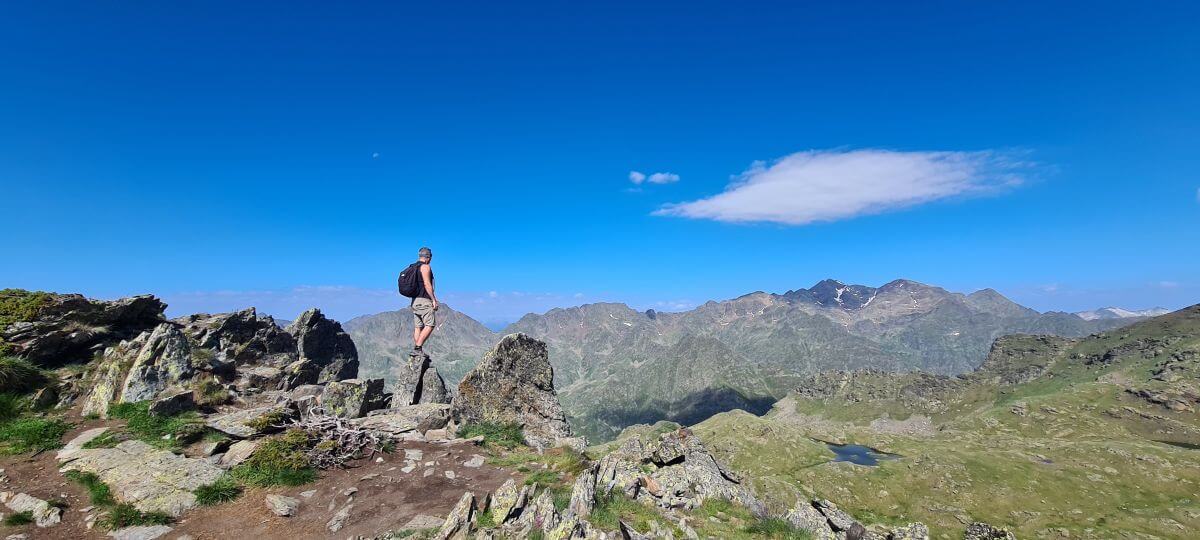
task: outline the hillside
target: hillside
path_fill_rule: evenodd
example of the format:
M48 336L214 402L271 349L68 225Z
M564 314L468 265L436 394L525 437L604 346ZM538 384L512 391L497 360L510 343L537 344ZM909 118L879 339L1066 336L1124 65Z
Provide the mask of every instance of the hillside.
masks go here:
M753 485L767 500L782 504L800 495L818 495L860 509L877 521L924 519L934 532L961 529L967 516L1007 526L1021 538L1060 537L1138 537L1183 538L1200 527L1200 502L1193 497L1200 487L1200 375L1200 309L1199 305L1122 328L1079 339L1017 335L998 340L978 370L961 376L863 371L822 373L809 376L763 418L736 411L715 416L693 427L717 455L756 479ZM822 441L851 442L900 455L873 468L829 461L833 455Z
M809 288L774 294L758 292L721 302L710 301L692 310L676 313L640 312L618 303L599 303L527 315L497 334L461 313L442 307L444 324L428 345L438 369L453 383L473 364L475 358L503 334L522 332L547 342L564 406L580 431L594 440L607 440L628 425L665 419L687 424L735 408L761 413L809 374L830 370L874 369L890 372L918 371L951 375L971 371L983 361L993 340L1011 333L1034 333L1076 337L1131 323L1139 318L1085 320L1071 313L1043 313L1018 305L990 288L966 295L908 280L897 280L877 288L825 280ZM353 319L346 326L361 351L363 371L372 376L393 377L411 343L411 315L404 310Z

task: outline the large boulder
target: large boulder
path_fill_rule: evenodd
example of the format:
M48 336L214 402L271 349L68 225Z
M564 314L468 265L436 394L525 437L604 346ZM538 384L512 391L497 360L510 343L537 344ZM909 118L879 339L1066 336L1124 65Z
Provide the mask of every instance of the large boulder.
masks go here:
M186 458L165 450L156 449L141 441L131 440L122 442L112 448L81 449L64 457L63 471L75 470L93 473L110 486L114 498L119 502L129 503L142 511L156 511L178 516L197 505L195 491L216 481L225 471L203 459Z
M57 294L33 293L8 289L0 292L7 297L21 296L30 299L34 315L31 320L19 321L0 328L0 344L10 352L39 365L52 366L75 361L87 361L109 345L124 339L129 339L161 323L166 305L159 299L149 295L135 296L112 301L92 300L77 294Z
M120 394L120 401L129 403L153 399L160 393L172 387L179 387L195 373L191 363L191 347L187 338L177 326L171 323L162 323L155 328L138 353L128 373Z
M409 406L384 410L374 411L364 418L354 419L352 423L363 428L394 437L411 432L424 432L445 427L449 421L450 411L450 406L443 404L419 404Z
M320 399L320 404L327 414L349 419L362 417L374 410L380 409L386 406L383 388L383 379L348 379L341 381L334 381L327 384Z
M285 329L295 340L299 359L285 368L285 389L290 389L303 384L323 384L328 382L355 378L358 372L359 364L357 351L351 338L338 322L328 319L317 309L313 308L304 312Z
M437 532L431 537L435 540L465 540L469 538L474 519L474 506L475 500L473 492L467 491L462 496Z
M417 403L422 404L449 404L452 400L452 396L447 388L444 380L436 368L432 365L427 368L422 376L422 381Z
M1006 529L995 527L986 523L980 522L974 522L967 527L964 533L964 540L1015 540L1015 535Z
M489 422L496 423L514 423L520 425L527 443L538 448L552 447L558 439L571 437L571 430L555 391L553 381L553 370L549 361L545 343L522 334L510 334L485 355L478 365L464 377L452 402L452 413L456 422L463 423Z
M435 403L439 404L450 403L451 398L444 381L437 369L432 365L428 356L421 355L409 356L407 362L399 371L392 393L391 407L396 408L419 404Z

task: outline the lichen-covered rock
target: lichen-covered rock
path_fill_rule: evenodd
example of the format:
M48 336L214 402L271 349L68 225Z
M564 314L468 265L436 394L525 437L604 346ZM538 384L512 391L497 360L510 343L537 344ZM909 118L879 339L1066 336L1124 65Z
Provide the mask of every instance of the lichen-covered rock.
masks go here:
M150 332L145 332L131 340L121 342L105 350L81 411L83 415L94 415L106 417L109 406L116 401L123 382L126 369L150 336Z
M923 523L915 522L904 526L892 528L888 536L888 540L929 540L929 530Z
M286 517L294 516L299 508L299 500L294 498L276 494L267 494L264 500L266 507L277 516Z
M527 538L535 531L544 533L557 527L561 518L554 505L553 496L547 488L531 501L516 519L506 524L502 529L512 538Z
M322 384L334 381L356 378L358 372L359 364L357 351L351 338L338 322L326 318L319 310L314 308L304 312L286 328L286 332L292 336L295 340L299 358L285 369L285 387L290 389L303 384Z
M806 501L801 501L784 515L784 519L795 528L803 531L807 531L813 540L835 540L836 536L824 515Z
M551 448L557 439L572 436L571 430L555 391L553 381L553 370L549 362L545 343L521 334L510 334L485 355L478 365L464 377L452 402L453 418L459 423L491 422L496 423L515 423L521 426L527 443L537 448Z
M238 365L263 361L271 364L275 358L292 354L296 351L295 337L280 328L271 316L259 317L253 307L238 312L213 315L197 314L174 320L201 347L216 352L213 360L219 363L231 362Z
M410 432L424 432L444 428L450 420L450 406L443 404L422 404L398 408L374 411L365 417L352 420L355 425L385 434L395 436Z
M36 526L41 528L53 526L61 522L61 509L51 505L47 501L33 497L25 493L19 493L7 498L3 502L9 509L15 512L29 512L32 516Z
M437 367L430 365L424 372L422 376L421 386L417 402L420 404L449 404L451 401L451 395L445 384L444 380L436 368Z
M844 511L840 510L835 504L830 501L823 499L814 499L813 505L828 521L834 531L847 531L853 526L857 524L861 526L854 518Z
M191 362L191 347L187 338L177 326L171 323L164 323L155 327L136 357L127 375L120 394L120 401L129 403L153 399L160 393L172 387L178 387L195 374Z
M235 410L230 412L209 417L206 426L237 438L252 438L263 434L281 430L295 415L295 410L287 406L277 405Z
M189 390L176 390L160 394L149 406L149 413L164 416L169 416L196 409L195 395L193 391Z
M396 408L419 403L423 375L430 363L429 357L424 355L410 355L403 366L397 370L396 381L392 390L392 400L391 407Z
M0 340L16 355L39 365L52 366L74 361L89 360L108 345L132 338L162 322L166 304L151 295L134 296L113 301L92 300L77 294L46 294L33 320L17 322L0 329Z
M595 506L595 490L597 475L596 468L592 467L578 475L572 489L571 496L566 512L566 516L585 519L590 515Z
M964 540L1015 540L1015 535L1006 529L994 527L986 523L980 522L974 522L967 527L964 533Z
M526 504L531 486L518 487L515 481L510 478L495 491L490 498L489 509L495 522L502 525L506 523L512 518L519 514Z
M319 402L327 414L349 419L362 417L374 410L381 408L386 405L384 402L383 379L348 379L341 381L334 381L327 384Z
M223 470L205 460L182 457L165 450L158 450L141 441L132 440L122 442L112 448L84 449L78 451L62 467L63 471L74 470L94 473L111 488L113 496L119 501L133 504L138 510L164 512L176 517L196 506L195 490L202 486L212 484L223 474Z
M349 519L354 506L353 504L345 504L326 524L327 529L331 532L336 532L343 528L346 523Z
M433 540L465 540L469 537L474 519L474 509L475 499L474 494L468 491L464 493L441 527L433 536Z
M122 528L108 533L108 536L116 540L154 540L162 537L168 534L173 530L172 527L164 525L151 525L147 526L135 526Z
M260 445L260 441L250 440L243 440L230 444L218 462L218 466L225 469L231 468L250 458Z

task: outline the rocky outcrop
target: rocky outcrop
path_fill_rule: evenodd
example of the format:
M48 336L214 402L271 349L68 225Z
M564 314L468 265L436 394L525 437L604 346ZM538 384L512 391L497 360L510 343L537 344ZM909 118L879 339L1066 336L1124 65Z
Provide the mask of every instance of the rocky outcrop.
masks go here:
M784 520L796 528L805 532L814 540L839 540L852 538L878 540L929 540L929 532L927 527L919 522L889 529L880 527L868 528L831 502L823 499L815 499L810 502L800 502L784 515Z
M77 294L44 294L33 320L15 322L0 330L0 342L14 354L39 365L50 366L89 360L107 346L123 339L129 339L161 323L166 305L159 299L149 295L136 296L113 301L92 300Z
M303 384L322 384L332 381L350 379L357 376L359 365L357 351L351 338L342 328L340 324L325 317L319 310L314 308L304 312L286 328L286 332L294 338L299 358L285 368L287 390Z
M424 355L408 356L407 362L397 370L398 374L392 393L391 407L396 408L410 405L428 403L451 403L450 395L441 376L435 367L431 365L430 358Z
M111 488L113 496L119 501L132 504L141 511L156 511L178 516L197 505L194 492L202 486L212 484L223 474L223 470L202 459L186 458L165 450L158 450L141 441L130 440L119 443L113 448L81 449L68 456L62 467L64 471L75 470L94 473Z
M470 537L471 528L474 520L475 500L474 494L468 491L464 493L441 527L433 536L433 540L464 540Z
M62 511L60 508L53 506L46 501L23 493L14 494L10 492L2 492L0 496L0 503L4 504L11 510L15 512L29 512L33 519L36 526L40 528L53 526L60 523Z
M994 527L986 523L980 522L974 522L969 525L964 534L964 540L1016 540L1015 535L1011 532L1005 529Z
M296 351L296 338L278 326L271 316L259 317L253 307L238 312L214 315L198 314L174 320L200 347L214 351L216 355L213 360L219 365L232 362L238 365L259 362L274 364Z
M446 426L450 418L450 406L443 404L421 404L404 407L375 411L364 418L354 419L351 424L389 436L396 437L412 432L424 432L440 429Z
M742 482L740 478L723 466L705 448L699 438L685 428L661 435L657 440L644 443L639 436L631 437L616 450L600 460L596 479L597 490L606 493L616 490L636 499L651 502L663 508L696 508L707 498L719 498L739 503L759 515L765 514L765 507Z
M240 409L209 417L205 424L210 428L234 437L243 439L256 437L266 433L279 431L289 421L296 416L296 411L290 407L279 405L244 409Z
M186 380L191 378L195 371L191 364L191 347L187 338L178 327L170 323L163 323L155 327L138 353L128 372L120 394L120 401L130 403L152 399L169 388L179 388Z
M383 379L348 379L341 381L332 381L326 385L320 399L320 405L327 414L349 419L363 417L368 413L386 406L385 398L383 390Z
M557 440L571 436L571 430L557 396L553 382L553 370L548 360L546 344L522 334L511 334L502 339L461 382L452 403L452 414L457 423L483 422L502 423L514 423L520 425L527 443L537 448L553 447Z

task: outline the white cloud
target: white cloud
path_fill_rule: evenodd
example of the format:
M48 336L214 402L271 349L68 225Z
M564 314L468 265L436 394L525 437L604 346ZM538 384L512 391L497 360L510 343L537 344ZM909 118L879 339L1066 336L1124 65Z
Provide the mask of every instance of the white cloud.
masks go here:
M1018 169L1028 169L1030 165L994 152L905 152L869 149L848 151L811 151L795 153L771 163L757 162L744 172L733 177L733 181L722 193L695 201L666 205L653 214L732 222L770 222L793 225L844 219L905 208L952 197L980 195L1019 185L1024 181Z
M500 295L495 291L489 291L487 295L491 298L496 298Z
M664 184L676 182L680 180L680 176L673 173L658 172L650 175L647 179L648 182L656 184Z
M1165 281L1165 280L1158 283L1160 287L1165 288L1175 288L1179 286L1179 283L1174 281Z
M644 182L648 182L654 184L664 184L678 182L681 177L677 174L666 172L657 172L648 175L638 171L631 171L629 174L629 180L636 185L640 185Z

